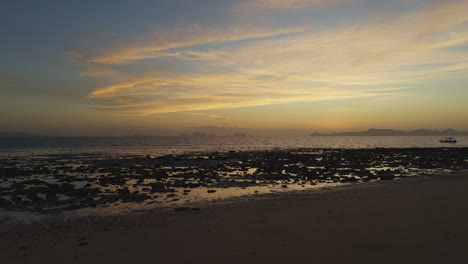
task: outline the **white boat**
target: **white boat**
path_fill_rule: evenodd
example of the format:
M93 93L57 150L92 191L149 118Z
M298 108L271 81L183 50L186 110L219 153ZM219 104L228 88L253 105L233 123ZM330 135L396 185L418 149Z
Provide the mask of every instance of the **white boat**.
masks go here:
M457 143L457 140L453 138L444 138L446 139L441 139L440 142L443 143Z

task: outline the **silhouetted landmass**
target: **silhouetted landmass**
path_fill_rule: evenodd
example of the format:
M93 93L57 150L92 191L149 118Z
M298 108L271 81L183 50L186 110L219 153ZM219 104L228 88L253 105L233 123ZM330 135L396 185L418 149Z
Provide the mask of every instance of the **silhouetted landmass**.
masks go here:
M46 135L32 134L26 133L8 132L0 132L0 138L28 138L43 137L47 137Z
M217 135L212 133L210 134L202 132L192 132L194 133L187 134L187 133L179 135L181 137L188 137L203 138L212 137L216 137Z
M242 134L252 136L306 136L310 134L310 131L306 130L296 129L254 129L235 127L227 127L207 126L202 127L192 127L193 132L196 132L210 134L214 134L218 136L239 136Z
M327 134L313 133L312 132L311 136L463 136L468 135L468 131L457 131L453 129L447 129L442 131L436 130L420 129L412 131L403 131L391 129L368 129L367 131L351 132L340 132Z

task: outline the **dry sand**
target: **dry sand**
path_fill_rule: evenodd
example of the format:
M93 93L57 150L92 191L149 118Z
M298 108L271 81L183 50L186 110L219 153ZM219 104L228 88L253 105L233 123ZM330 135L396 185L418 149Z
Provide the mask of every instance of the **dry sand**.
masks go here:
M97 219L74 223L55 223L46 228L40 225L20 226L0 234L0 263L169 263L426 263L468 263L468 174L421 177L396 181L360 184L349 187L341 187L323 192L307 191L275 196L271 194L260 199L235 201L206 205L199 211L187 212L152 212L132 216Z

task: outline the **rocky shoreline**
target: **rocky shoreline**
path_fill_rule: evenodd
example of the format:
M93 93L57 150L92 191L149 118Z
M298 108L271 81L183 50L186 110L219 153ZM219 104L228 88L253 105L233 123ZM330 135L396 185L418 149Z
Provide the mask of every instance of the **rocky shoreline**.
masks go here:
M390 180L424 174L464 171L468 169L468 148L377 148L375 149L295 149L289 150L209 152L154 156L140 155L112 156L101 154L69 154L35 155L20 157L9 156L0 158L0 208L4 211L30 212L44 214L53 214L72 211L84 208L98 208L120 204L144 204L156 206L174 206L176 211L192 210L183 204L195 200L208 200L213 197L222 198L239 195L312 188L329 184L364 182L382 180Z

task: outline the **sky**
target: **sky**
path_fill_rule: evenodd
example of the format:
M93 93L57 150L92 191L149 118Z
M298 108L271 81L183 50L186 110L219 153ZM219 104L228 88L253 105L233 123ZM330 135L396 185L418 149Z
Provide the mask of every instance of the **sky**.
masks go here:
M0 9L0 28L2 35L0 46L0 131L70 136L113 135L168 135L207 126L259 129L292 129L321 132L356 131L372 128L390 128L408 130L424 128L468 130L468 1L454 0L156 0L80 0L5 0Z

